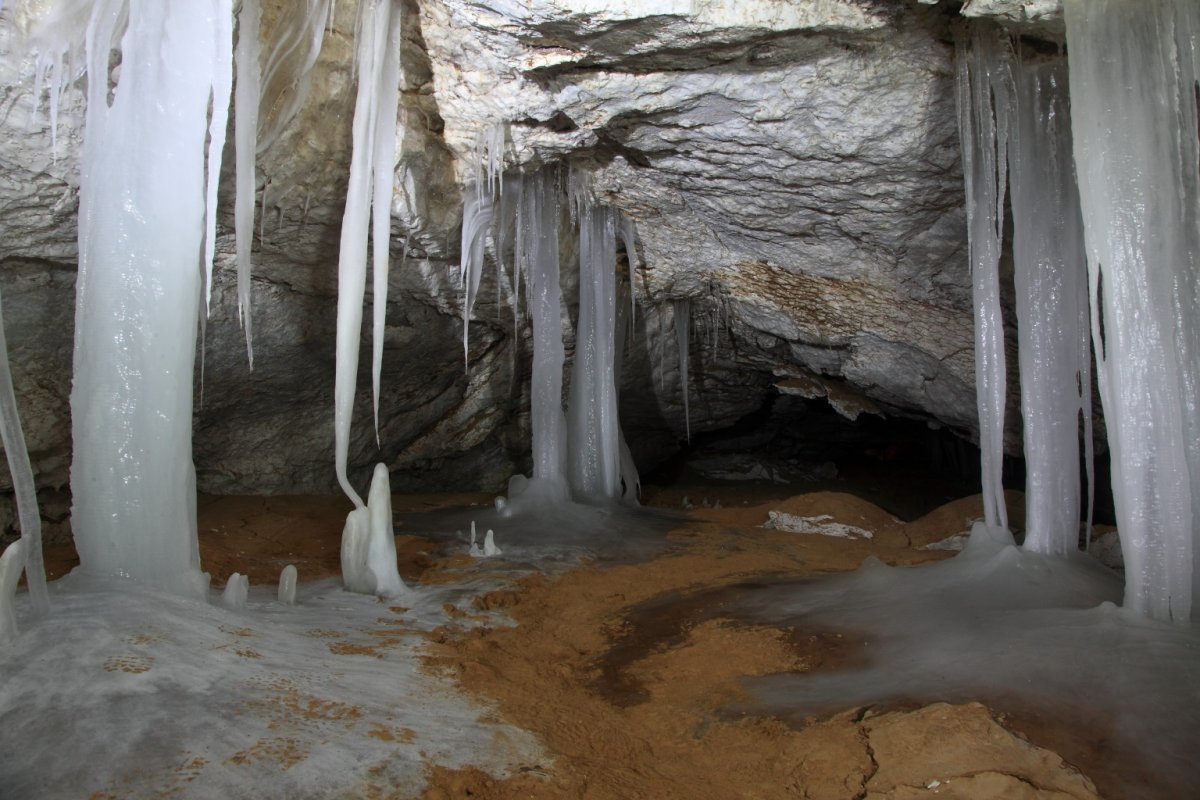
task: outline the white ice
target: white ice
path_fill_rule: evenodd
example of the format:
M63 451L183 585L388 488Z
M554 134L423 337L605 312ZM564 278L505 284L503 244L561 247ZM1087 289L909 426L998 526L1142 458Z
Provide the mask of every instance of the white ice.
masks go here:
M238 314L245 333L249 368L253 369L253 334L251 308L251 274L252 268L251 247L253 238L255 205L257 137L261 88L260 0L242 0L238 18L238 33L236 49L235 130L235 242L238 296Z
M1126 571L1125 605L1158 619L1187 621L1200 603L1200 277L1200 145L1197 138L1196 86L1200 71L1200 7L1192 0L1159 0L1133 3L1122 0L1068 0L1064 5L1069 57L1074 153L1084 224L1097 369L1111 456L1113 496Z
M246 607L249 589L248 577L239 573L235 572L229 576L222 594L222 603L227 607L233 609L242 609Z
M277 592L277 599L282 603L289 605L295 605L298 576L298 571L295 565L289 564L282 569L280 576Z
M92 573L128 576L194 596L204 596L207 578L200 572L195 525L195 479L191 457L192 379L205 243L206 196L220 156L208 151L208 172L205 167L210 106L215 120L228 104L228 58L232 10L230 0L196 0L132 4L125 15L122 0L97 0L86 28L88 75L109 76L110 56L119 39L123 66L110 101L108 79L89 80L85 140L81 164L79 246L73 387L71 399L73 442L73 529L83 568Z
M19 631L15 610L15 596L21 574L24 569L26 559L27 541L22 538L9 544L0 555L0 645L4 645L16 638Z

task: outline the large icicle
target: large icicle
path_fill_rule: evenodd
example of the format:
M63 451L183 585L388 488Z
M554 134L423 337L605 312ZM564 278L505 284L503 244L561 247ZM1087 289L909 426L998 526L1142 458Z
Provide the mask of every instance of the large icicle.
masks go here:
M372 240L373 262L373 326L372 377L374 422L377 444L379 439L379 404L386 316L390 251L391 211L395 179L397 120L400 86L400 68L399 57L402 14L394 8L388 22L387 38L375 101L377 105L373 160L373 227Z
M351 422L357 382L359 350L365 290L369 219L372 211L375 144L381 83L391 28L390 19L392 0L375 0L361 3L356 57L358 86L352 132L352 160L340 241L335 386L335 470L342 489L358 509L363 507L362 499L349 483L347 468ZM390 215L390 203L387 208L374 210L376 214Z
M233 91L233 33L232 0L223 3L231 11L228 15L221 13L211 19L215 27L212 82L212 95L214 99L209 116L205 214L206 230L204 241L204 309L206 317L211 311L211 295L217 224L217 197L223 153L228 129L229 99Z
M238 317L244 329L249 367L253 370L253 344L251 306L251 247L253 238L256 182L256 140L258 123L261 74L260 69L260 11L259 0L242 0L239 18L236 57L237 78L235 96L235 237L238 297Z
M1071 114L1089 273L1089 287L1099 383L1110 447L1115 508L1126 569L1125 604L1154 618L1186 621L1200 604L1200 412L1197 395L1200 367L1200 163L1197 139L1197 97L1200 9L1193 0L1066 0L1064 7L1070 64Z
M1026 471L1026 548L1051 555L1077 551L1080 513L1079 435L1080 412L1090 405L1091 383L1086 273L1078 195L1074 178L1065 59L1050 63L1014 64L1016 115L1011 138L1010 174L1013 222L1014 262Z
M975 309L976 386L980 433L982 488L986 524L991 530L1007 529L1008 523L1002 484L1004 411L1006 395L1005 350L999 291L999 263L1002 242L1007 136L1011 101L1007 35L996 25L980 24L971 26L969 38L961 34L957 41L957 97L969 233L969 245Z
M205 144L210 108L225 108L230 98L213 92L227 85L221 76L231 66L216 59L229 48L217 38L229 35L232 16L231 0L131 0L126 11L123 0L97 0L87 27L88 105L81 175L74 378L71 400L74 455L71 471L75 539L84 571L130 576L174 591L203 596L208 583L200 571L195 518L195 479L191 456L192 380L201 285L200 265L205 252ZM125 20L128 24L121 39L122 68L109 104L110 56Z
M10 470L21 530L21 537L24 566L34 613L45 614L49 608L41 540L41 521L36 494L36 486L20 422L8 357L8 352L2 314L0 314L0 435ZM3 591L0 591L0 605L4 602Z

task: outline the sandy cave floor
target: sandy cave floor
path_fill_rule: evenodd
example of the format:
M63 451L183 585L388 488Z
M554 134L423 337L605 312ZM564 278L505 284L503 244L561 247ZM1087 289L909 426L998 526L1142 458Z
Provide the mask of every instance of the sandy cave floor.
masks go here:
M704 493L724 506L680 512L683 491L659 491L646 505L673 511L657 521L651 545L610 556L577 553L535 564L521 547L488 561L471 559L458 536L426 536L423 528L448 528L491 505L491 495L395 496L400 573L419 597L383 602L346 594L337 587L339 536L347 505L340 497L202 497L199 507L202 563L218 588L233 570L249 575L253 602L236 625L214 601L207 649L221 656L214 683L235 687L238 730L194 742L181 733L170 747L142 758L136 748L99 770L82 770L68 796L61 781L40 791L29 770L0 768L28 797L153 798L165 797L690 798L1127 797L1131 786L1155 786L1135 756L1118 749L1083 708L1071 714L1008 702L902 700L785 720L747 694L743 678L783 673L816 674L842 669L869 657L854 631L776 627L741 619L728 601L746 587L855 569L870 554L893 566L927 563L953 555L920 547L964 531L981 512L978 497L954 501L908 524L855 496L824 491L785 498L779 488L727 486ZM112 625L119 647L104 660L105 678L123 681L115 697L139 693L156 674L171 670L172 654L149 652L171 633L139 627L135 608ZM870 541L762 529L770 510L831 518L875 533ZM297 564L303 585L298 606L318 615L307 623L290 623L267 592L287 563ZM304 636L321 650L322 662L307 672L271 655ZM409 669L410 687L426 708L411 720L398 708L416 700L369 689ZM51 578L64 575L75 562L70 546L46 553ZM107 720L113 708L88 711ZM198 702L213 705L206 687Z

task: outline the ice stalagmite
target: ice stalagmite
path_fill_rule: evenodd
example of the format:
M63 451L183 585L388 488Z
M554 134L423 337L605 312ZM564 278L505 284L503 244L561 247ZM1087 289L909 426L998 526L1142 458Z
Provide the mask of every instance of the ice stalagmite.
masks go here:
M226 108L228 63L217 58L228 51L232 15L231 0L97 0L86 29L88 89L85 141L81 164L79 250L73 384L71 399L74 458L71 470L74 536L84 571L127 576L179 592L203 596L208 583L199 568L195 513L195 479L191 456L192 384L198 310L201 306L201 265L205 248L206 178L205 160L210 108ZM122 67L109 101L110 56L119 45Z
M1090 417L1091 378L1086 277L1079 203L1074 177L1065 59L1048 63L1014 63L1016 118L1011 128L1009 167L1013 223L1013 251L1026 468L1026 548L1046 554L1061 554L1077 550L1080 512L1079 433L1081 412Z
M341 545L341 564L344 586L348 591L385 596L396 596L406 589L398 572L393 525L389 476L386 465L376 464L366 506L351 511L345 524Z
M1011 102L1007 35L998 26L981 24L971 26L969 36L960 32L957 41L957 97L966 197L975 317L976 386L980 433L982 488L986 524L991 530L1007 529L1008 523L1002 485L1004 412L1006 392L1004 337L999 288L999 263L1002 241L1008 124Z
M47 612L49 608L41 540L41 521L36 494L36 486L20 422L8 357L8 351L2 316L0 316L0 436L10 471L20 524L24 568L34 611L39 614ZM4 592L0 588L0 604L5 602Z
M1070 67L1071 118L1088 264L1091 322L1111 458L1114 502L1126 569L1125 604L1156 619L1188 620L1200 602L1200 416L1197 397L1200 368L1200 165L1197 137L1197 90L1200 35L1200 7L1192 0L1066 0L1064 7Z
M387 51L391 42L393 0L376 0L361 3L356 58L358 86L352 132L352 160L340 241L335 388L335 470L342 489L360 510L363 506L362 499L349 483L347 465L352 412L357 382L359 350L365 290L369 222L374 198L373 181L377 172L375 162L381 151L374 142L379 129L378 117L382 107L391 101L381 96L385 68L389 62ZM373 209L376 215L390 216L390 202L386 207Z
M248 363L253 368L252 324L250 286L251 272L251 246L253 237L256 181L256 140L259 112L260 85L261 81L259 32L261 11L258 0L242 0L238 21L238 37L236 51L237 78L235 96L235 238L238 296L238 314L245 333Z

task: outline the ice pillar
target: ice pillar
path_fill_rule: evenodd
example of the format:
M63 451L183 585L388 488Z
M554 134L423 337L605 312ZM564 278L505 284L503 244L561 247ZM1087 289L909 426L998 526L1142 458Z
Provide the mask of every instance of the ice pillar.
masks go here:
M1003 229L1009 108L1011 101L1007 35L998 26L972 25L968 35L957 37L957 97L969 234L969 244L975 312L976 387L980 435L983 504L988 528L1007 529L1008 523L1002 484L1004 415L1006 392L1004 332L1000 306L999 271Z
M1078 196L1074 175L1065 60L1042 63L1014 63L1016 112L1010 140L1010 184L1013 225L1013 252L1026 467L1026 548L1040 553L1061 554L1078 549L1080 507L1079 440L1081 410L1090 419L1091 374L1086 279Z
M1197 137L1197 69L1200 8L1193 0L1066 0L1064 7L1070 65L1071 114L1088 264L1092 328L1111 457L1114 501L1126 568L1125 604L1158 619L1188 620L1200 595L1197 532L1200 511L1200 421L1197 406L1197 383L1200 377L1200 165Z
M73 388L71 397L74 456L71 472L74 538L85 571L131 576L152 584L200 596L208 584L200 571L195 519L195 480L191 455L192 381L204 251L206 188L205 146L210 107L227 106L229 97L213 94L231 65L216 56L230 46L231 0L129 0L127 18L122 0L97 0L87 30L88 99L80 194L79 249ZM109 102L109 57L119 35L123 65Z

